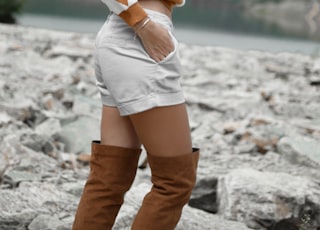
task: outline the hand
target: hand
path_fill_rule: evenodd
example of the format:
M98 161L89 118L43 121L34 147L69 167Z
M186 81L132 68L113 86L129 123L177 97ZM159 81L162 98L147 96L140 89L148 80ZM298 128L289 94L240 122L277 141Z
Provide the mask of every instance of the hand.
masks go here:
M142 28L137 31L137 34L141 40L143 45L149 56L157 62L159 62L162 60L170 53L174 50L174 45L171 37L168 31L168 30L158 23L156 23L151 20L150 22L149 22Z

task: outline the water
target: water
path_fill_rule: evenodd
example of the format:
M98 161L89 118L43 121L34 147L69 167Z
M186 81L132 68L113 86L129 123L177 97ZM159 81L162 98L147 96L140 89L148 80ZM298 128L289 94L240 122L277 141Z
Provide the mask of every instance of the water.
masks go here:
M293 34L283 29L255 20L251 20L244 16L237 4L232 4L235 0L226 0L222 1L212 0L196 0L198 1L189 0L185 7L175 9L174 13L175 31L177 38L182 42L192 44L222 46L246 50L252 49L259 50L264 50L272 52L293 52L307 54L316 56L320 56L320 43L309 37L305 33L297 34ZM18 18L19 24L30 26L60 30L88 33L96 33L103 23L108 13L106 6L98 1L74 0L53 0L49 1L43 0L28 0L23 13Z

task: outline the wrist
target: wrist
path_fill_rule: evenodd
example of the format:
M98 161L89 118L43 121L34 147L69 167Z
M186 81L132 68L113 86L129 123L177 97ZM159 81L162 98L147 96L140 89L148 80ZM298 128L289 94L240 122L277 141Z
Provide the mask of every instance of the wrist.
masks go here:
M151 21L150 17L146 16L148 17L146 17L142 20L134 25L133 28L135 32L135 33L139 33L143 28L147 26L147 23L148 25Z

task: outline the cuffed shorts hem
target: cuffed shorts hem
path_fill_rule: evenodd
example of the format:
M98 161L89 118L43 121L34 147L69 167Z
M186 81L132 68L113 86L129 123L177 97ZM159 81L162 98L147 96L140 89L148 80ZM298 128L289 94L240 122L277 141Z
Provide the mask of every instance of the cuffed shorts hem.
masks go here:
M167 106L176 105L181 104L185 102L185 98L183 92L181 91L179 92L172 93L166 94L151 94L135 101L133 101L119 105L116 105L116 104L113 99L107 96L101 96L103 104L107 106L116 107L117 107L119 111L121 116L126 116L145 111L156 107Z

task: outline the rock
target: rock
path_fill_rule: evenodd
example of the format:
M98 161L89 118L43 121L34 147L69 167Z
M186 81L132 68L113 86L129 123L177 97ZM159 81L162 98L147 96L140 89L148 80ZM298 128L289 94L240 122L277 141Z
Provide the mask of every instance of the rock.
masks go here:
M81 116L75 121L70 123L63 126L61 132L57 134L57 138L62 142L65 143L66 151L73 153L91 153L91 140L100 140L100 121L91 117Z
M243 230L249 230L249 228L244 224L240 222L232 221L224 219L222 216L209 214L206 212L186 206L184 209L184 212L182 217L176 228L178 230L196 230L200 229L209 230L215 229L216 230L232 230L236 229Z
M72 109L75 114L90 116L95 118L100 119L101 113L101 108L102 108L100 100L93 99L88 97L79 95L80 96L75 97L73 104L73 108Z
M27 210L25 209L13 214L12 212L1 212L0 219L0 229L7 230L25 230L27 225L38 215L38 212L34 210Z
M50 85L50 87L48 84L47 88L43 89L42 90L43 94L52 96L54 98L58 100L60 100L65 97L64 96L66 91L66 89L65 85L61 84L57 85L53 85L55 86Z
M90 50L86 49L79 49L79 47L72 47L60 46L56 46L46 54L50 58L55 58L61 56L66 56L70 58L71 60L75 60L79 58L81 58L88 59L92 54L92 52Z
M13 190L6 189L0 190L0 213L6 213L8 218L13 215L18 215L23 210L32 210L40 214L46 214L53 213L57 214L64 211L74 212L76 205L76 200L74 196L60 190L59 188L52 184L44 182L21 182L19 186Z
M214 178L210 179L204 179L199 181L194 188L189 202L189 206L195 208L206 211L207 212L213 213L217 213L218 212L217 201L217 178Z
M241 125L240 123L234 122L229 121L229 122L224 123L223 126L224 133L226 134L235 132Z
M50 143L52 140L52 138L47 135L40 135L33 132L28 131L21 134L20 139L22 144L33 150L37 152L39 152L43 151L45 146L48 145L50 145Z
M259 220L279 220L291 217L299 217L300 211L311 202L314 208L313 213L318 213L320 206L320 199L319 192L320 186L308 178L294 176L284 173L261 172L247 168L245 169L237 169L232 171L227 175L219 179L218 186L219 214L223 215L227 219L245 222L250 228L259 229Z
M278 145L278 149L280 153L281 153L291 162L297 164L302 164L308 166L319 168L320 168L320 144L314 140L310 138L300 136L296 136L294 137L285 137L281 139Z
M300 128L304 128L306 131L311 133L316 132L320 132L320 119L312 119L314 120L306 119L293 119L289 121L291 124L296 126Z
M52 94L48 94L44 96L42 100L43 105L46 110L52 110L58 105L56 105L57 103Z
M41 153L33 151L32 149L28 148L21 144L18 137L14 135L10 135L5 137L2 143L0 141L0 148L3 152L6 160L6 164L8 168L17 167L21 170L24 170L33 173L41 175L45 173L55 172L58 164L55 160Z
M252 153L256 152L257 150L256 145L253 143L251 143L243 141L243 142L240 143L235 147L234 152L235 154Z
M6 113L0 113L0 127L5 124L10 123L8 122L12 121L12 118Z
M11 116L19 120L25 121L31 118L32 114L32 108L34 108L36 107L34 103L30 100L26 99L22 99L18 101L5 102L1 102L0 105L0 111L5 111Z
M89 163L90 161L91 155L89 154L82 153L78 155L77 160L84 163Z
M58 227L62 225L62 223L59 219L58 217L49 215L43 215L43 214L38 216L34 219L33 220L28 227L29 230L58 230Z
M27 171L9 170L11 171L7 171L4 175L3 182L6 183L10 184L11 186L16 187L18 184L19 183L23 181L40 181L41 179L41 175L33 173L27 172Z
M320 84L320 76L318 75L314 75L310 77L310 85L315 86L319 86Z
M61 127L60 122L58 119L50 118L40 124L35 128L35 132L39 135L51 137L60 132L61 131Z
M80 197L84 188L85 184L86 183L78 182L72 182L68 183L64 183L63 185L60 186L64 189L63 190L78 197Z

